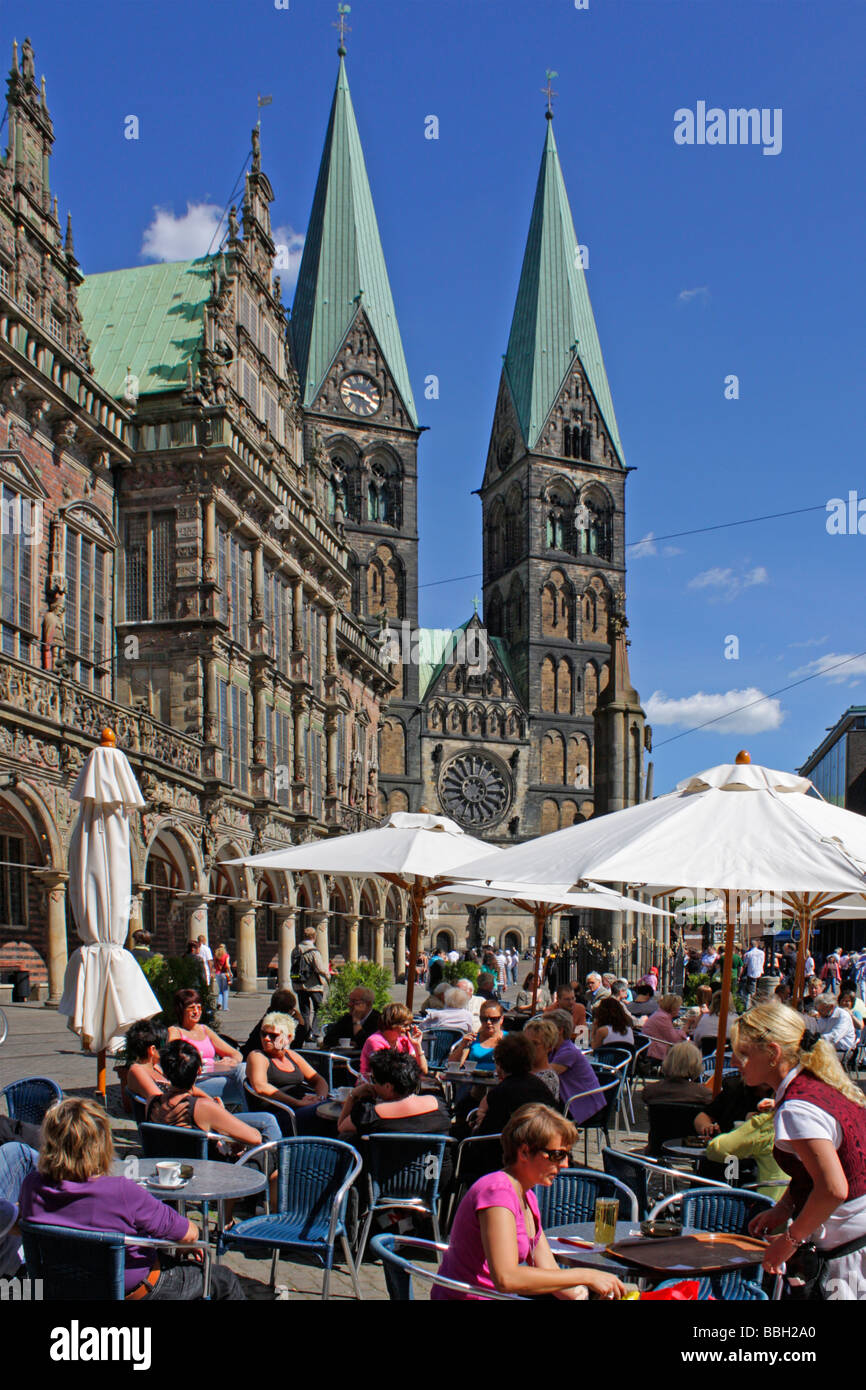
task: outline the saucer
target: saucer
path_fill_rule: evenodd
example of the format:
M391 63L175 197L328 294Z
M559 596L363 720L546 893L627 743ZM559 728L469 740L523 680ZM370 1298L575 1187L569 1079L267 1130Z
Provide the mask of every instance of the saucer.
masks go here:
M190 1180L187 1178L182 1178L173 1183L162 1183L157 1176L145 1180L148 1187L165 1191L174 1191L187 1185Z

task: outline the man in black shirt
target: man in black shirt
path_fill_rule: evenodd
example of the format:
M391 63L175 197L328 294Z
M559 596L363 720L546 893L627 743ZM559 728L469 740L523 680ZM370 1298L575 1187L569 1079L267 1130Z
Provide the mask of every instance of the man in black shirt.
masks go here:
M348 1000L349 1011L334 1022L326 1026L322 1041L323 1050L330 1050L339 1045L341 1040L348 1040L350 1045L361 1049L370 1036L380 1028L381 1014L373 1008L375 996L371 989L361 986L357 986L351 990Z

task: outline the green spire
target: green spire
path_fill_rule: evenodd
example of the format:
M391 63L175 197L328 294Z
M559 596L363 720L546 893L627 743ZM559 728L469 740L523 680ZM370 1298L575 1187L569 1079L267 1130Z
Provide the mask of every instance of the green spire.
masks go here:
M583 367L621 463L624 459L610 391L584 273L579 258L578 244L553 132L550 115L506 356L505 370L527 448L533 449L576 357Z
M342 55L296 290L292 318L292 335L304 406L309 407L315 399L359 308L363 307L412 424L417 424L415 405L381 243L365 163Z

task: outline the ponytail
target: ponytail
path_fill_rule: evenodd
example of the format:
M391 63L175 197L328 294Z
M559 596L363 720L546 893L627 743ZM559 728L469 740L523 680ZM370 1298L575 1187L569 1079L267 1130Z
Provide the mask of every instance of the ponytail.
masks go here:
M866 1108L866 1097L846 1073L833 1046L824 1039L808 1032L803 1017L792 1009L774 1000L754 1007L740 1018L733 1029L733 1044L736 1051L741 1041L750 1046L765 1047L767 1043L775 1043L781 1050L781 1057L792 1067L799 1065L803 1070L836 1090L855 1105Z
M803 1071L837 1090L851 1102L861 1107L866 1107L866 1097L857 1085L851 1080L841 1063L835 1047L819 1036L810 1049L800 1049L799 1063Z

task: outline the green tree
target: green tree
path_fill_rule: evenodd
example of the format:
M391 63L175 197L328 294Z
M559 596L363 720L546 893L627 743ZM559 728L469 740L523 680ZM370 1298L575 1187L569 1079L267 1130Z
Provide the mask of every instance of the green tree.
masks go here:
M381 1011L391 1000L390 992L392 983L390 975L381 967L371 961L346 963L331 980L327 1002L318 1016L324 1023L331 1023L349 1012L348 999L351 990L361 985L374 991L374 1008Z
M477 962L472 961L447 962L443 967L441 979L453 985L460 979L466 979L471 980L476 991L478 978L481 968Z

